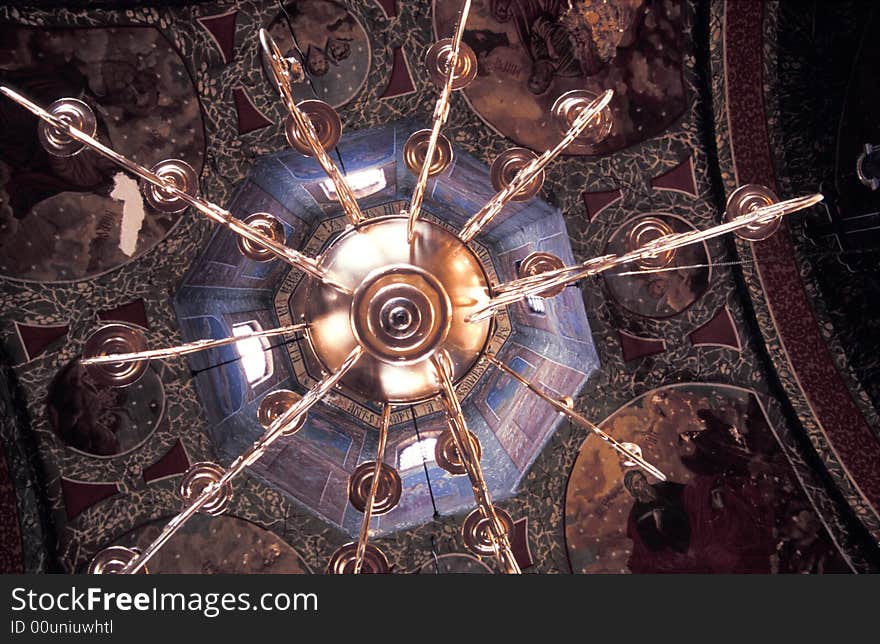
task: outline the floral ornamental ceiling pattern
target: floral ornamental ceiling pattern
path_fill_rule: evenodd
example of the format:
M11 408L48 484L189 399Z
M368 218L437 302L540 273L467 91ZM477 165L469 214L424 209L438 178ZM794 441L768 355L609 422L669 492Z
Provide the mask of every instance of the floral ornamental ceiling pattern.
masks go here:
M671 469L669 484L638 480L613 452L600 451L586 431L562 420L501 506L517 520L518 558L527 572L651 571L703 568L719 571L864 571L876 568L876 547L864 534L876 524L800 403L788 414L789 382L776 386L777 348L771 343L772 366L762 357L768 308L739 287L735 263L743 249L712 239L662 279L588 278L578 284L599 362L585 383L575 408L622 440L640 435L642 449ZM191 337L172 301L195 261L210 247L216 230L189 211L170 218L146 209L132 216L125 184L95 162L61 165L42 160L31 120L0 145L3 187L17 180L28 203L0 203L0 246L11 261L0 272L0 327L4 366L3 459L11 484L0 488L3 512L16 516L4 538L3 565L28 571L83 570L94 553L111 544L143 544L180 506L176 485L191 462L230 459L217 441L219 423L193 375L212 365L176 360L158 364L151 389L123 400L104 397L66 370L94 329L111 320L144 329L151 346L171 346ZM450 34L455 18L447 3L372 1L289 3L244 0L179 7L29 9L0 5L3 80L48 102L65 94L82 96L97 109L100 137L146 165L177 155L201 171L203 195L227 205L259 159L287 151L282 112L258 53L257 30L265 26L285 45L289 23L314 84L300 98L322 97L338 107L346 132L364 131L409 118L428 123L436 95L422 62L429 44ZM465 40L479 56L481 73L471 88L453 95L447 136L485 168L511 144L547 147L518 122L530 109L541 115L570 84L615 88L614 127L603 147L579 152L550 167L539 198L561 213L575 260L606 253L628 221L648 215L698 230L719 223L725 197L737 184L728 148L711 149L706 116L725 112L724 2L619 2L616 14L584 1L568 16L555 1L477 1ZM320 572L349 534L256 474L239 479L226 518L194 523L168 554L186 558L186 570ZM462 512L440 508L434 515L372 540L387 554L394 572L484 571L498 568L493 559L472 557L462 541ZM250 303L226 310L234 324L256 319L271 327L277 315L271 288L262 314ZM658 536L641 518L654 508L672 518L673 530ZM412 475L413 498L429 506L433 492L421 472ZM42 51L69 60L67 75L53 75ZM2 128L24 118L4 98ZM209 557L199 557L208 534L222 546ZM133 403L160 406L157 416L130 412ZM71 410L98 404L103 414L71 416ZM253 546L247 554L235 546L242 532ZM772 24L773 4L754 20ZM117 443L88 442L101 431ZM243 400L256 401L258 394L244 387ZM160 568L181 571L171 559Z

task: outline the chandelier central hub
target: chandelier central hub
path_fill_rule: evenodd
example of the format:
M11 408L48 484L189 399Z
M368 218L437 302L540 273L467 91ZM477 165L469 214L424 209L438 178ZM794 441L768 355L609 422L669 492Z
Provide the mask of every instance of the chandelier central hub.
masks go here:
M393 403L413 403L435 397L441 389L430 357L442 353L449 357L455 381L464 377L474 366L488 343L491 322L472 323L464 321L473 311L490 300L488 279L478 256L455 235L433 221L418 220L412 245L407 239L407 218L402 215L371 219L342 233L323 253L319 264L344 290L310 279L303 298L293 306L301 309L293 314L309 323L307 338L316 358L326 371L335 371L354 347L362 346L366 353L341 381L340 386L359 397Z
M368 277L355 293L351 310L351 325L357 339L371 354L380 360L395 363L418 361L431 354L447 337L452 315L452 304L443 286L433 275L416 266L401 265L379 270L378 274Z

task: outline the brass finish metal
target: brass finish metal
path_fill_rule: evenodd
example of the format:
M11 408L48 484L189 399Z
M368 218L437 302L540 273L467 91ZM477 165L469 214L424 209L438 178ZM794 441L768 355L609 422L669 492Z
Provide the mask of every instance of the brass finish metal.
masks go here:
M509 186L519 171L529 163L534 161L537 157L534 152L525 148L515 147L502 152L493 162L490 169L490 177L494 190L500 191ZM519 191L511 196L511 201L525 201L535 196L540 190L545 180L545 174L543 170L534 176L532 180Z
M150 360L143 358L129 360L125 359L128 354L146 350L146 340L144 334L139 330L123 324L108 324L100 328L88 337L83 348L83 358L80 362L86 368L93 379L100 384L113 387L124 387L133 384L142 377L148 366Z
M356 561L357 543L351 542L342 546L333 553L327 568L327 574L388 574L390 570L387 558L381 550L371 544L367 544L364 549L362 568L356 572Z
M518 268L518 275L521 279L535 276L564 267L564 263L558 256L545 252L533 252L526 257L521 263ZM538 296L546 298L554 297L562 293L567 286L563 284L541 292Z
M228 507L232 494L232 489L229 483L218 485L224 474L223 468L217 464L210 462L198 462L191 465L184 474L179 485L179 493L185 502L190 503L210 486L214 488L210 499L201 506L199 511L214 516L218 516L224 513Z
M236 235L247 238L267 248L293 266L331 286L336 284L332 277L318 271L316 262L295 250L274 242L235 217L227 210L178 188L175 181L168 177L164 178L119 154L98 141L91 135L56 117L18 93L5 86L0 86L0 92L57 129L147 182L193 207L201 214L231 230Z
M342 132L342 124L339 116L335 109L326 102L318 100L306 100L296 105L310 121L316 133L318 141L324 150L331 150L338 145ZM305 135L299 129L293 115L288 115L285 124L285 136L292 147L302 154L308 156L314 156L314 153Z
M199 182L195 170L186 162L176 159L166 159L153 166L150 171L166 183L171 183L178 190L194 197L198 192ZM189 204L176 193L165 188L148 183L142 186L142 191L147 202L154 208L162 212L171 213L182 212Z
M431 134L431 130L423 129L413 133L404 144L403 151L403 158L404 162L411 172L417 176L421 173L427 157ZM427 172L429 178L438 175L447 169L453 160L454 153L450 142L444 135L438 134L432 161Z
M432 357L432 362L442 389L442 398L446 411L449 428L453 435L455 445L470 481L478 510L487 521L486 525L494 553L505 572L518 575L521 571L512 551L509 536L509 530L504 524L492 502L490 493L478 458L469 439L469 431L450 376L452 372L451 361L447 354L439 354Z
M385 466L384 459L392 408L391 404L386 404L383 409L380 425L376 460L369 469L369 489L362 510L363 514L361 528L356 546L353 573L360 574L363 568L367 551L367 543L371 518L376 508L376 499L379 494ZM395 469L390 481L385 481L385 490L382 494L383 500L379 507L386 507L390 510L398 504L401 494L401 480ZM352 490L363 487L356 482L353 486L350 481L349 492L349 497L353 505L358 499L352 498ZM381 464L379 476L372 476L377 462ZM351 479L355 481L357 477L357 470ZM358 491L356 496L360 497L362 492ZM374 548L376 552L382 553ZM387 560L385 566L387 570Z
M779 203L779 199L769 188L756 184L747 184L737 188L728 198L724 217L728 221L752 213L757 209ZM762 241L773 235L778 229L781 223L781 216L770 220L765 223L757 223L737 230L735 234L743 240L755 242Z
M284 225L276 218L268 213L256 213L244 219L245 223L269 238L280 244L284 244L286 240ZM238 237L238 246L243 255L255 261L263 262L275 259L275 254L267 248L246 238Z
M267 394L263 399L258 407L257 414L258 421L264 428L268 428L272 423L283 415L294 405L298 403L302 400L302 396L292 391L284 389L278 389ZM292 435L301 429L307 419L304 414L298 422L290 425L282 432L282 436L287 436Z
M573 409L573 401L569 398L558 399L550 396L492 354L487 352L486 357L490 362L516 380L564 415L577 424L592 432L598 436L620 454L639 466L659 480L663 481L667 480L665 474L633 451L609 435Z
M402 484L401 479L396 469L386 463L382 463L377 483L377 491L373 500L372 515L379 516L388 513L398 505L402 492ZM348 491L349 501L354 508L361 512L365 511L370 495L376 465L375 461L368 461L359 465L351 476L349 482Z
M614 267L632 263L647 258L657 256L680 247L700 242L755 225L763 225L781 217L814 205L824 198L820 193L784 201L752 210L748 213L734 218L722 224L703 230L693 230L660 237L636 250L620 255L606 255L590 259L580 264L564 267L532 277L521 278L495 287L493 299L467 318L469 322L481 322L492 317L494 311L529 295L536 295L550 288L563 284L568 284Z
M97 133L97 122L93 110L81 100L73 98L62 98L52 103L47 109L48 113L70 125L93 136ZM49 122L41 121L38 130L38 138L43 148L51 155L61 157L69 157L80 153L85 147L82 143L71 137L63 130L52 126Z
M453 475L463 475L467 473L466 468L456 447L455 440L455 436L451 429L446 429L439 436L435 445L435 461L438 466ZM467 434L470 440L472 453L478 462L482 456L482 452L481 445L478 439L472 432L468 431Z
M335 274L354 294L350 297L316 282L309 283L303 305L306 310L294 314L310 321L306 336L316 356L327 371L333 371L355 346L363 346L368 353L342 380L342 386L361 396L382 402L403 403L417 402L435 396L439 390L435 372L427 358L444 349L452 356L454 380L458 380L471 369L487 342L491 326L488 322L475 326L464 322L466 316L489 300L487 278L478 257L447 230L426 220L417 222L417 238L411 247L407 241L407 219L401 215L370 219L356 229L344 232L322 255L320 269Z
M620 444L634 454L641 457L642 453L641 447L638 444L629 442L624 442ZM631 460L628 455L623 454L619 454L620 461L624 467L633 467L639 465L635 461Z
M449 63L454 45L454 38L444 38L431 45L427 52L425 62L429 78L433 83L442 89L446 81ZM452 90L457 90L465 88L475 80L478 70L477 58L473 50L465 43L461 41L452 82Z
M111 546L100 551L91 561L87 569L87 574L118 574L124 572L125 567L139 555L139 551L122 546ZM139 571L143 574L148 574L148 570L145 566Z
M626 248L628 252L636 251L659 238L664 236L673 234L673 230L667 222L657 217L642 217L635 221L627 234L626 243ZM653 255L646 255L635 262L640 269L647 270L664 268L672 263L676 254L676 249L670 249L664 252Z
M222 488L243 472L246 467L258 461L272 444L293 426L299 423L312 407L337 385L346 372L354 366L363 354L363 350L359 346L347 357L338 370L324 378L297 403L270 425L262 436L234 460L218 481L205 486L203 490L185 506L183 510L168 522L157 538L139 555L126 564L123 572L130 574L138 572L183 525L206 505L214 500L217 488Z
M471 217L461 230L459 237L463 242L468 243L518 194L529 185L544 168L578 137L591 121L610 101L613 95L612 90L606 90L603 94L579 111L571 126L557 145L524 165L506 187L500 190L482 209Z
M338 199L351 225L356 226L362 222L364 217L353 191L327 152L309 116L295 103L290 84L303 76L302 66L294 59L285 58L267 30L260 29L259 36L264 55L273 74L276 84L293 121L292 127L297 139L304 141L312 154L334 185Z
M370 276L355 292L351 310L351 323L356 339L377 359L398 364L417 362L436 349L446 338L450 328L452 312L452 305L441 283L429 273L413 266L399 265Z
M203 339L177 346L159 349L138 351L127 351L120 353L105 353L110 350L114 351L145 347L145 341L141 332L133 328L122 325L107 325L111 327L119 326L129 330L132 336L125 336L125 331L120 330L114 331L117 335L121 334L126 343L122 344L112 344L98 353L90 353L96 350L91 348L87 341L86 348L83 353L85 357L80 360L81 364L88 367L102 366L106 368L115 364L120 365L133 362L139 363L155 359L165 359L190 354L196 352L227 345L251 338L260 338L297 332L305 329L309 325L303 324L296 324L282 327L258 331L247 334L217 339ZM135 336L140 337L136 345L133 344Z
M430 163L422 163L408 209L406 214L408 218L407 231L407 239L410 244L414 242L416 231L416 223L419 218L429 176L435 157L435 151L441 136L440 131L448 117L450 106L450 99L459 66L458 58L461 50L462 40L470 9L471 0L463 0L463 5L446 60L446 73L441 93L435 105L429 137L423 158L430 160Z
M562 94L554 103L551 110L563 132L570 128L579 114L599 96L594 92L582 89L575 89ZM602 142L610 133L613 127L613 119L610 106L605 105L577 137L577 141L590 145L595 145Z
M473 553L480 556L491 556L495 554L495 547L490 520L486 518L480 508L476 508L465 517L462 527L462 535L465 546ZM501 523L505 534L510 535L513 529L513 521L510 515L504 510L495 506L494 511Z

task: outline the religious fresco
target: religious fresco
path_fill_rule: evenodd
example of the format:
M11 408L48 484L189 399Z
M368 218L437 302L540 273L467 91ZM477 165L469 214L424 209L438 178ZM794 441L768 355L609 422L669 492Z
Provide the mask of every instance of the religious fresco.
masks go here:
M165 395L161 376L164 366L153 361L136 383L122 388L103 385L92 378L88 370L75 359L64 366L56 375L49 387L46 403L46 412L52 429L66 446L94 456L115 456L134 449L152 435L162 417L165 404Z
M358 93L366 80L370 64L370 44L363 26L341 4L327 0L303 0L284 5L282 12L274 19L268 29L271 35L285 56L296 58L302 62L307 76L306 82L293 84L292 90L297 101L317 98L336 107L346 104ZM270 85L274 90L274 81L267 75Z
M134 180L113 163L88 150L71 157L53 157L42 148L37 137L37 118L5 98L0 104L0 275L23 280L47 282L79 280L112 270L143 254L166 236L179 219L179 215L159 212L145 203ZM195 87L181 59L161 33L151 28L39 29L0 23L0 81L45 106L62 97L79 98L92 107L98 120L97 138L119 152L149 167L166 158L182 158L200 172L204 153L204 135Z
M778 442L755 395L748 390L721 384L680 384L653 390L623 406L600 426L620 441L638 443L645 458L659 467L669 481L659 482L621 459L590 437L582 445L568 483L565 506L565 533L572 570L578 573L795 573L850 572L805 494L798 478Z
M311 574L310 570L296 551L275 534L248 521L227 515L215 517L200 514L193 517L149 563L149 574ZM144 549L158 536L167 521L159 520L137 528L119 541L127 546Z
M704 242L677 249L669 264L659 268L647 266L643 268L635 264L605 272L602 276L611 295L618 304L635 314L655 318L665 318L682 312L703 295L709 284L711 273L708 250ZM625 254L628 250L626 243L627 235L636 219L626 222L611 235L605 252L609 254ZM657 218L668 224L674 234L696 230L687 221L672 215L650 213L643 216Z
M687 106L683 75L685 3L678 0L659 2L632 0L611 3L600 0L474 0L463 39L476 53L479 69L476 81L463 91L471 106L491 127L518 144L541 152L555 145L563 135L550 111L557 97L573 89L588 89L598 94L609 87L616 92L611 104L614 123L610 136L597 146L575 142L565 154L604 155L655 136L681 117ZM456 2L434 2L434 20L437 37L450 37L460 8Z

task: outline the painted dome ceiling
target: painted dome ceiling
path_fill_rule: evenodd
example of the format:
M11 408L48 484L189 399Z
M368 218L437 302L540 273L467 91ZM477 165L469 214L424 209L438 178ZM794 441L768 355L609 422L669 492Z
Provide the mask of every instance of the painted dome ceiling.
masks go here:
M877 263L868 261L876 234L877 187L876 44L857 45L878 23L870 3L846 1L836 10L794 2L474 0L462 37L477 63L472 85L453 93L446 127L454 162L427 184L422 223L451 236L497 192L489 168L512 146L543 153L562 136L552 108L570 90L614 91L604 139L577 141L546 168L545 184L532 199L510 203L470 247L492 288L516 278L526 256L550 252L568 264L632 249L632 231L648 225L679 235L722 223L728 197L743 184L759 184L783 199L821 191L823 203L786 218L777 233L763 241L715 237L679 250L663 265L629 265L579 279L554 298L529 297L499 309L486 346L513 370L596 427L576 422L482 359L456 383L464 418L482 447L481 463L494 503L510 517L510 545L518 566L527 572L619 573L872 572L880 569L880 424L876 350ZM301 271L280 260L257 261L242 253L237 236L190 209L169 214L144 199L135 177L89 151L68 158L49 155L39 142L37 119L5 97L0 97L0 530L0 572L85 571L95 554L112 545L145 548L180 508L180 483L198 462L227 467L265 431L257 413L266 397L283 389L304 394L327 374L304 333L249 340L250 333L298 323L318 298ZM357 189L358 204L370 219L392 218L408 207L418 177L406 165L404 142L430 124L439 91L424 60L433 42L453 35L459 6L456 2L355 0L100 3L35 2L0 4L0 82L45 106L62 97L79 98L95 111L97 139L147 167L172 157L188 162L200 178L200 195L242 220L260 212L277 218L285 245L313 258L344 238L346 219L337 194L316 160L292 148L285 134L287 111L260 50L259 29L267 29L283 55L300 61L307 78L293 87L295 101L324 100L340 114L343 137L329 155ZM279 439L234 482L223 517L197 516L153 561L151 572L324 572L333 554L358 536L363 514L350 500L350 476L376 455L382 408L353 387L341 387L313 409L299 432ZM472 484L438 466L435 448L448 423L438 397L397 404L391 417L384 462L400 472L400 504L372 521L369 541L385 552L392 573L498 572L496 559L468 548L466 515L474 508ZM137 330L151 349L240 335L240 341L192 355L152 361L130 388L107 387L79 364L89 337L109 323ZM666 473L661 481L610 449L597 432L606 432ZM816 35L815 22L835 26Z

